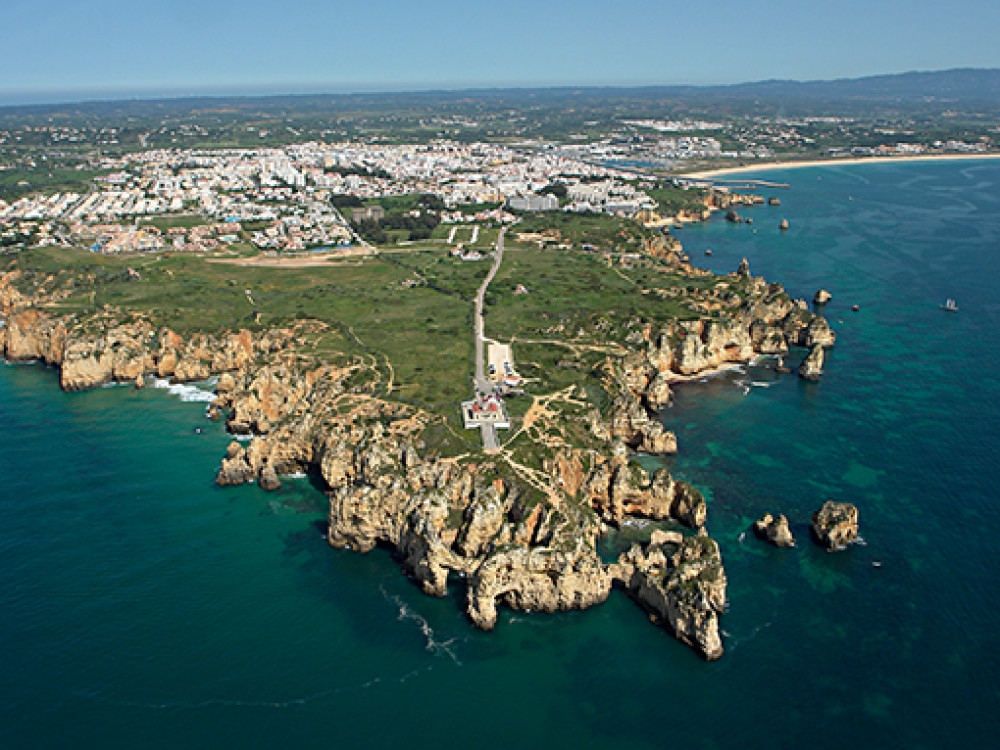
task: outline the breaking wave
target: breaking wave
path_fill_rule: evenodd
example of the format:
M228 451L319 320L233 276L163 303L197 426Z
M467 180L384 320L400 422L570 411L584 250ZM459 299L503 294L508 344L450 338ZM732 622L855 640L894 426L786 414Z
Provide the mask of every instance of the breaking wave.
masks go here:
M171 384L167 379L156 379L154 382L154 388L166 390L169 394L177 396L184 402L201 402L208 403L214 401L216 396L213 392L205 390L194 385L186 384Z
M459 639L453 638L443 641L436 640L434 632L425 618L415 612L397 595L389 595L381 585L380 590L385 598L397 606L398 610L397 620L401 622L408 620L416 622L425 640L425 650L435 654L443 654L449 657L456 665L461 666L461 662L451 647Z

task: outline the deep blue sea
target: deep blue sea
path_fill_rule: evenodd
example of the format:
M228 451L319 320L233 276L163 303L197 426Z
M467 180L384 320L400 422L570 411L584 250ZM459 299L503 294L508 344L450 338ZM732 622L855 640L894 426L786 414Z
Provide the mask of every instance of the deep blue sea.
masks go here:
M325 499L307 478L292 479L277 493L213 486L213 475L228 441L222 426L204 421L202 404L159 389L108 388L70 395L59 391L56 373L38 366L0 366L0 748L310 748L396 747L554 748L925 748L994 746L1000 733L1000 584L1000 161L807 167L760 175L790 185L779 206L744 209L754 224L731 225L718 218L677 232L695 263L728 273L746 256L753 271L808 299L822 286L834 295L825 312L840 335L819 384L757 367L680 387L663 421L678 434L682 453L667 464L709 496L709 529L721 545L730 582L724 658L709 664L659 629L620 592L589 611L546 615L503 612L495 633L478 633L462 615L461 591L441 600L426 597L401 575L387 551L362 556L329 548L323 537ZM830 555L808 541L808 516L828 497L857 504L865 543ZM790 551L765 546L745 531L763 511L786 513L801 544ZM939 309L948 296L958 300L958 314Z

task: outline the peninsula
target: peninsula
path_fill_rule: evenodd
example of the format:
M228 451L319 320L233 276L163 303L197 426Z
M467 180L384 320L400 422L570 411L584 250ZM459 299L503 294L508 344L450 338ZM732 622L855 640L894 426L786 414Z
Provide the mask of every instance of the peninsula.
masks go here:
M321 478L329 496L328 538L332 546L364 552L382 543L394 548L404 569L428 595L444 595L455 574L465 582L467 615L479 628L494 628L499 605L530 612L582 608L604 601L618 584L670 631L710 660L723 654L718 621L725 604L726 578L718 547L706 531L707 508L701 492L662 469L649 476L632 454L677 451L676 438L656 420L656 411L670 402L672 380L770 354L834 344L827 322L775 285L751 276L748 265L721 277L689 266L676 239L660 234L628 253L567 242L543 250L531 238L515 237L493 264L470 261L444 247L328 260L312 266L273 267L216 261L237 260L230 252L118 255L55 247L28 248L5 258L0 273L0 346L9 361L38 360L59 368L62 387L72 391L115 381L142 384L150 377L199 382L217 376L209 416L226 419L229 431L250 441L231 443L216 480L223 485L256 481L266 488L279 488L282 474L309 470ZM471 322L477 287L490 337L511 345L517 359L518 388L476 372ZM510 425L486 451L476 432L466 430L459 409L471 379L505 401ZM597 542L630 519L645 519L648 533L608 562L598 554Z
M836 336L818 310L751 273L748 262L720 276L692 266L671 228L722 213L736 224L768 211L775 234L788 224L772 211L789 185L761 180L719 180L719 172L882 158L981 158L996 155L992 108L941 115L916 99L910 108L872 108L835 117L732 111L739 101L693 96L700 113L674 117L669 92L608 92L572 102L557 89L540 98L529 125L509 113L524 91L460 99L438 94L376 96L393 116L372 115L351 97L311 99L311 108L284 110L284 99L237 100L227 119L184 102L164 111L143 102L127 103L128 127L96 105L0 113L0 161L0 349L8 361L37 360L59 368L62 388L76 391L114 381L145 387L151 378L200 383L215 390L206 416L223 420L235 438L219 461L218 485L253 483L277 491L288 474L310 471L329 499L326 536L332 546L364 553L379 545L391 548L405 573L429 596L462 587L466 615L479 628L494 628L500 608L545 612L590 607L620 589L639 603L656 622L710 660L721 656L727 578L701 491L643 458L685 450L659 418L678 382L771 355L779 372L817 381ZM357 106L331 131L323 108L347 102ZM441 108L427 119L428 100Z

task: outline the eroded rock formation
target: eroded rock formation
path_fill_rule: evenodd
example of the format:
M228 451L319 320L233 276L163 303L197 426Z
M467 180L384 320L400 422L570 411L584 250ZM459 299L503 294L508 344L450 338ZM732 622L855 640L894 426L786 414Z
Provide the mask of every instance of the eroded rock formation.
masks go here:
M774 516L770 513L766 513L752 525L755 532L758 537L779 547L795 547L795 539L791 532L787 518L783 515Z
M685 536L680 533L655 531L647 545L634 545L611 567L614 578L623 584L627 592L679 638L710 660L719 658L723 652L718 619L726 604L726 577L717 543L708 536Z
M858 538L858 525L859 515L857 507L852 504L832 501L826 501L820 510L813 513L811 528L815 540L829 551L840 550Z
M824 356L824 351L821 344L814 344L809 353L800 365L798 371L800 377L807 380L819 380L823 372Z

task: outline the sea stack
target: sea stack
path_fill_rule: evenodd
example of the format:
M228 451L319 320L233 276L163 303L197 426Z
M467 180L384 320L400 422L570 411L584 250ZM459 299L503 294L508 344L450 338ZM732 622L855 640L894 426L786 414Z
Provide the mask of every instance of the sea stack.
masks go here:
M783 515L774 516L770 513L766 513L754 523L753 530L758 537L779 547L795 547L795 540L790 530L787 518Z
M852 504L832 501L826 501L820 510L813 513L811 528L815 540L829 551L842 550L848 544L858 538L858 520L859 516L857 507Z
M781 206L781 200L776 197L769 197L767 203L771 206Z
M817 381L822 376L824 360L824 350L822 344L815 343L809 353L800 365L798 369L798 373L801 378L808 380Z
M779 229L783 231L787 231L789 227L789 223L787 219L782 219L779 225Z
M832 295L828 291L824 289L819 289L814 296L814 304L818 305L822 305L828 303L832 299Z

